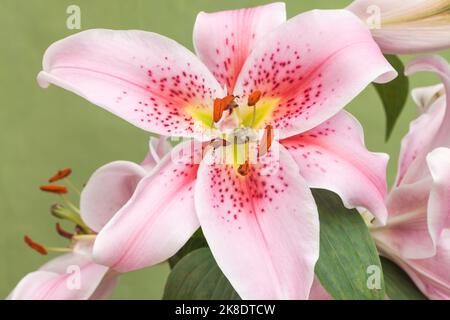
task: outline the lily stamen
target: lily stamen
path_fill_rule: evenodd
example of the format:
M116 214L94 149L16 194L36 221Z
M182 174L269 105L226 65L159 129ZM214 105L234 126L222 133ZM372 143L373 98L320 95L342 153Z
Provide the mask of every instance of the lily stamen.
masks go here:
M46 247L46 249L48 252L63 253L67 253L72 252L72 250L71 248L57 247Z
M216 123L220 121L223 115L224 111L228 110L230 115L234 109L238 107L238 105L235 101L236 96L230 95L228 95L223 98L218 98L214 99L213 114L213 122Z
M80 213L80 209L68 199L68 198L63 195L61 195L61 197L66 205L67 205L67 207L75 213L79 215Z
M222 100L218 98L217 97L214 101L213 112L213 123L215 123L219 122L222 117L224 111L222 103Z
M248 160L247 159L244 163L239 166L237 172L242 176L247 176L248 174L250 169L250 165Z
M56 223L56 230L59 235L63 237L68 239L72 239L74 235L74 234L69 232L62 228L60 224L58 223Z
M71 168L65 168L61 170L58 170L56 174L49 178L48 181L50 183L52 183L56 181L61 180L69 176L72 172Z
M72 190L73 188L73 190L79 197L81 194L81 193L80 189L76 187L68 177L64 178L65 181Z
M256 119L256 105L259 100L260 100L261 96L261 92L259 90L255 90L257 91L254 91L249 95L247 104L249 107L253 107L253 113L252 118L251 127L253 127Z
M42 185L41 187L40 185L40 190L47 192L58 194L66 194L68 191L66 187L65 186L57 185Z
M36 242L29 237L30 236L25 235L24 238L25 243L31 248L39 253L43 255L47 255L48 253L48 252L44 246Z
M30 238L29 236L25 235L24 238L25 243L31 248L37 252L43 255L47 255L50 252L70 252L73 250L69 248L50 247L46 247Z
M248 103L247 103L249 107L252 107L256 106L257 102L260 100L261 96L261 91L257 90L251 93L248 98Z
M41 187L40 185L40 190L47 192L54 193L60 195L66 205L73 211L78 214L79 214L79 208L72 203L68 198L64 196L68 191L67 187L59 185L42 185Z
M95 234L87 234L89 235L84 234L80 235L81 234L77 234L72 237L73 240L95 240L97 235Z
M273 135L274 135L273 131L273 127L271 125L267 125L265 128L263 136L261 140L261 143L258 151L258 155L261 156L262 156L268 152L271 146L273 139Z
M220 147L225 147L230 143L227 140L219 138L218 138L211 140L209 145L214 149L216 149Z
M48 182L51 183L61 180L64 180L68 185L71 188L79 195L81 194L80 190L72 183L68 177L72 172L72 169L70 168L63 168L65 169L58 170L53 176L48 179Z

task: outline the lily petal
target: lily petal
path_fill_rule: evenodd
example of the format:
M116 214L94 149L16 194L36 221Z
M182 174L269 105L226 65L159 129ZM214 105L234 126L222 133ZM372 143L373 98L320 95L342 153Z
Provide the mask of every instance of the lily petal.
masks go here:
M141 162L141 166L145 168L148 171L152 170L160 161L164 156L166 154L170 151L172 147L168 140L168 138L164 136L158 137L160 138L150 137L149 142L149 151L145 159Z
M428 56L416 59L409 63L406 68L406 74L409 75L423 71L431 71L436 73L440 76L446 92L446 94L440 97L429 107L429 111L420 117L412 123L409 132L402 141L402 145L400 154L398 174L396 182L396 187L403 183L413 183L429 174L426 161L427 154L437 147L450 147L450 93L450 67L444 59L438 56Z
M446 106L445 105L445 98L441 97L429 107L428 111L421 115L416 119L411 122L408 134L402 139L396 181L395 185L398 187L407 181L404 181L406 175L410 176L408 182L410 184L416 182L428 172L425 167L425 172L412 172L413 169L418 170L424 170L424 163L419 166L411 167L412 164L419 161L424 162L424 157L426 156L433 146L435 138L442 124Z
M82 191L80 199L80 213L83 220L94 231L99 232L108 222L128 201L132 196L139 182L147 173L143 167L132 162L126 161L117 161L106 164L95 171Z
M104 276L104 277L93 294L91 295L90 300L104 300L110 297L113 292L117 286L118 285L119 277L120 273L115 272L111 270Z
M430 197L428 205L428 215L430 234L434 242L437 242L443 230L450 227L450 148L439 148L432 151L427 157L427 162L433 181L433 186L430 193Z
M40 270L31 273L24 277L9 296L8 299L15 300L84 300L90 298L102 281L108 271L107 267L93 263L90 252L84 251L90 249L83 249L75 248L73 253L66 254L54 259L45 265ZM88 244L85 248L92 248Z
M281 129L280 138L287 137L312 129L337 113L372 81L384 82L392 80L397 74L383 56L366 27L359 19L347 10L315 10L298 15L277 28L260 41L250 55L243 67L236 84L235 95L245 97L257 89L263 94L258 105L262 106L270 100L273 107L268 109L266 122L273 125L275 129Z
M309 300L333 300L333 299L329 293L324 289L317 277L315 277L314 280L311 290L309 298Z
M242 299L307 299L314 277L314 268L319 252L319 225L317 209L312 194L300 174L294 160L281 145L274 143L267 154L266 163L250 164L248 175L243 178L232 165L227 165L216 161L214 152L207 153L206 158L200 165L195 193L195 200L197 212L205 237L219 266ZM279 155L273 150L280 149Z
M412 184L403 184L391 191L387 203L389 218L386 226L372 229L372 233L375 239L404 259L422 259L431 257L435 255L437 243L443 230L450 227L450 148L437 148L427 156L427 163L432 176Z
M257 42L265 35L281 24L286 21L286 11L284 3L279 2L252 8L224 11L212 13L200 12L197 17L194 28L194 46L199 57L205 63L222 86L227 87L231 94L240 71L247 57Z
M405 260L391 252L384 252L382 253L398 264L408 274L418 287L429 299L442 300L450 300L450 274L448 271L450 267L450 230L444 230L439 240L436 253L433 257L425 259L413 259Z
M368 152L364 144L363 130L359 122L346 111L342 111L319 126L302 134L280 141L291 154L299 166L300 173L306 180L309 186L313 188L322 188L330 190L340 195L347 208L363 207L367 209L378 219L381 224L385 224L387 217L387 212L385 204L385 199L387 194L386 169L388 158L386 154Z
M119 272L127 272L160 263L175 254L187 241L198 228L199 224L195 213L194 200L194 187L198 166L192 160L179 162L173 160L172 156L181 153L193 158L192 148L193 142L186 142L174 148L172 152L166 156L156 168L139 182L133 195L127 204L121 208L100 232L97 237L94 247L94 258L98 263L109 266Z
M440 97L444 94L444 88L442 84L432 85L433 86L421 87L412 89L411 94L413 99L416 104L418 113L422 114L428 111L431 105Z
M158 139L150 139L149 147L150 151L153 155L156 161L157 162L158 162L167 154L171 151L172 147L170 143L169 142L167 137L162 136Z
M387 201L387 205L389 216L386 226L380 227L376 227L371 230L373 236L376 240L378 245L382 245L393 250L404 258L411 259L420 259L429 257L435 254L435 245L429 231L427 215L427 208L430 190L432 183L431 179L424 179L413 184L405 184L398 188L393 189L390 193Z
M158 34L141 31L118 31L98 29L84 31L56 42L48 48L44 56L43 70L38 76L38 81L43 88L52 83L75 93L144 130L168 136L192 136L194 132L194 113L208 112L214 98L223 95L223 90L205 65L191 52L176 42Z
M398 0L356 0L346 8L359 16L364 21L370 22L373 18L379 21L379 27L368 23L372 30L372 34L384 53L395 54L404 54L436 51L450 47L450 20L448 12L448 1L444 0L410 0L406 1Z

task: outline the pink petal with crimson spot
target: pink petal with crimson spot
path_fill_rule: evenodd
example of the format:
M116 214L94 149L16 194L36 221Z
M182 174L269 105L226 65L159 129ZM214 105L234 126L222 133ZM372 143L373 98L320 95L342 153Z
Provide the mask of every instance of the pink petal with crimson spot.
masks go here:
M169 153L156 168L139 182L133 195L127 203L122 207L99 233L94 246L94 257L97 262L109 266L119 272L126 272L154 265L166 260L175 254L188 240L199 227L199 223L195 213L194 200L194 187L198 166L193 161L193 141L180 144ZM173 160L172 156L179 155L180 151L189 156L181 162Z
M319 225L317 209L310 190L299 173L297 165L287 151L275 142L265 157L267 161L263 163L251 164L248 175L240 176L231 165L215 162L216 154L211 152L200 165L195 193L196 210L205 236L217 263L242 299L307 299L314 277L314 267L319 255ZM273 151L279 149L279 153Z
M299 166L300 173L306 180L310 187L328 189L340 195L346 207L352 208L363 207L369 210L378 220L382 224L386 223L387 215L385 200L387 193L386 170L388 155L368 151L364 144L363 130L360 124L352 115L345 111L342 111L319 126L306 132L280 141L291 154Z
M194 120L189 109L208 111L214 98L224 94L223 90L205 65L191 52L173 40L157 34L143 31L117 31L101 29L92 29L70 36L51 45L44 54L43 71L38 74L38 81L41 86L46 87L51 83L73 92L144 130L168 136L193 136Z
M265 122L273 125L275 129L280 129L280 137L285 138L312 129L338 112L367 86L371 81L384 82L392 80L397 74L383 56L367 28L355 15L345 10L313 10L299 15L289 20L270 33L256 45L243 67L236 84L234 94L241 97L247 97L251 92L258 90L262 92L262 99L280 99Z
M228 88L228 92L232 92L239 73L245 61L257 42L261 40L267 33L286 21L286 11L284 3L279 2L252 8L250 8L209 13L200 12L197 17L194 28L194 44L197 54L200 58L208 67L221 85Z

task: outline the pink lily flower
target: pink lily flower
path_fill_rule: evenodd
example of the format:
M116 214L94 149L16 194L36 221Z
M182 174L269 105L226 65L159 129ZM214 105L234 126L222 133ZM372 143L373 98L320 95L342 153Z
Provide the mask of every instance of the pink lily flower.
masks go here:
M410 0L406 1L398 0L354 0L347 8L368 23L374 37L384 53L393 54L405 54L435 51L450 47L450 2L447 0Z
M194 44L197 56L172 40L150 32L98 30L86 31L57 42L48 49L44 57L44 69L38 76L39 83L45 87L52 83L74 92L145 130L168 136L196 137L195 123L201 123L204 128L231 129L238 137L248 129L265 129L265 137L271 137L271 131L278 131L282 141L265 140L267 152L264 156L276 169L267 176L267 164L261 161L226 164L214 162L218 154L233 145L210 147L201 162L193 161L199 149L192 153L192 141L174 147L173 154L188 154L192 162L179 163L167 155L155 170L155 174L144 178L139 182L132 197L104 227L98 236L94 248L95 261L123 272L159 263L177 252L200 225L219 266L243 299L306 299L311 287L319 249L319 224L316 206L309 187L328 188L340 194L347 206L367 207L383 222L387 215L384 203L386 191L385 174L387 156L368 152L364 145L361 125L342 108L372 81L388 82L397 75L384 58L365 25L347 10L306 12L287 21L284 3L275 3L257 8L198 14L194 29Z
M450 300L450 276L448 271L450 267L450 231L448 227L441 232L436 240L435 248L430 245L433 239L429 234L426 242L424 234L433 228L428 226L426 217L428 209L428 220L433 220L429 217L443 211L449 216L450 192L450 148L438 148L428 154L427 161L434 180L434 185L426 191L422 189L426 196L418 197L418 192L413 187L406 189L402 199L396 198L400 208L400 201L403 201L402 207L411 211L399 216L403 221L398 220L391 223L389 218L385 228L372 228L372 234L380 253L394 262L406 272L424 295L430 299L445 300ZM321 285L319 281L315 279L310 295L310 300L328 300L333 299ZM410 250L405 252L412 257L414 245L420 254L416 256L430 256L426 258L405 258L404 246ZM428 198L428 204L422 205L417 211L411 208L420 201L424 202L424 197ZM422 215L422 219L410 217L418 214ZM407 195L406 190L412 191L411 195ZM407 202L413 201L412 206Z
M414 91L415 100L419 102L420 109L427 110L411 124L409 132L402 141L397 178L395 184L388 197L387 204L389 215L387 225L373 230L373 234L379 240L398 250L402 257L416 259L429 257L434 255L436 246L443 229L449 226L450 208L445 207L447 199L438 197L443 194L441 190L445 185L440 175L445 175L445 165L441 170L437 161L432 159L446 160L439 157L432 157L431 152L437 148L444 147L450 147L450 127L449 94L443 94L441 85ZM450 88L450 67L444 59L436 56L420 58L409 63L406 69L406 74L412 74L419 71L433 71L439 74L447 93Z
M53 259L41 267L38 271L32 272L24 277L10 294L7 299L14 300L84 300L88 299L95 300L107 298L113 291L117 283L117 273L102 265L96 264L92 258L92 251L93 241L82 240L77 241L71 252Z
M319 280L317 277L315 277L313 283L310 293L308 300L333 300L332 296L324 289Z
M416 59L407 66L406 73L411 74L420 71L434 71L440 75L443 85L423 88L413 91L413 96L423 114L412 122L409 133L405 137L402 142L398 173L396 183L389 195L387 202L389 215L386 226L372 228L372 233L381 253L396 262L407 272L424 294L433 299L450 299L450 277L448 271L450 264L450 234L447 230L450 226L450 148L450 94L450 67L444 59L436 56Z
M95 171L82 191L80 199L80 214L82 218L91 229L96 232L100 232L103 228L130 199L133 195L139 182L146 177L153 175L153 170L165 155L171 150L171 146L165 137L155 138L151 137L149 141L149 150L144 160L139 164L129 161L116 161L106 164Z
M449 98L448 94L450 87L450 67L444 59L435 56L416 59L407 65L406 71L407 75L422 71L433 71L439 74L443 83L433 86L414 89L412 95L420 115L416 120L411 123L410 130L402 142L397 181L387 199L389 217L385 226L370 227L380 253L392 260L405 270L423 293L430 299L450 299L450 276L448 272L450 265L450 233L448 229L450 221L450 148L450 125ZM332 298L315 279L310 298L320 300Z
M31 273L24 277L7 298L14 300L94 300L105 299L111 295L118 282L119 273L95 262L92 255L92 251L95 240L95 234L91 235L72 236L70 252L53 259L44 265L37 271ZM82 192L80 199L80 214L84 223L93 231L99 231L130 198L139 180L148 175L164 155L171 149L165 138L156 139L151 137L148 155L140 165L127 161L116 161L105 165L94 172ZM35 244L41 250L48 251L45 247Z

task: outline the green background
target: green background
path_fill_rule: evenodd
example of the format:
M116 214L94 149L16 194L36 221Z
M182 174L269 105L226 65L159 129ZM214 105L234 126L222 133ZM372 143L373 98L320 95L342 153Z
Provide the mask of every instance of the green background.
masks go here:
M59 199L39 191L37 187L59 168L70 166L74 171L72 179L80 187L96 168L108 162L118 159L140 161L146 152L148 134L96 107L81 98L54 86L44 91L38 87L35 78L41 67L41 62L44 51L53 42L78 31L66 29L66 9L71 3L81 7L82 30L91 28L140 29L161 33L192 49L192 30L196 15L200 11L214 11L259 5L271 1L153 0L128 1L108 0L71 1L55 0L0 0L0 37L2 44L0 51L0 216L0 297L5 297L23 276L43 264L49 258L39 255L25 246L22 239L26 233L42 243L61 247L65 244L54 232L54 219L49 215L48 207ZM385 121L381 103L373 87L369 87L347 107L364 125L369 150L390 153L389 181L392 182L396 168L400 139L407 131L409 122L415 117L415 107L410 97L389 142L384 142ZM124 275L118 288L113 297L120 299L160 299L169 270L166 263L153 267ZM326 0L320 1L293 0L286 1L288 17L316 8L342 8L351 1ZM425 74L411 78L412 87L437 83L437 77ZM441 53L449 60L450 51ZM403 56L404 61L411 60L411 56Z

